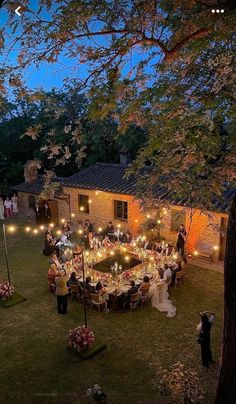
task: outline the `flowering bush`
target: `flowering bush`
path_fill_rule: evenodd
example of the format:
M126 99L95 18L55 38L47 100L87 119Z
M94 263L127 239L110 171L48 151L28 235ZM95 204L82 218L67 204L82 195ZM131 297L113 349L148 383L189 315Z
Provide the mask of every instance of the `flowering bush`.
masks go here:
M95 339L94 334L90 328L83 326L79 326L69 331L69 335L68 344L69 347L75 349L79 352L83 351L90 347L93 343Z
M179 404L192 403L200 403L203 399L204 392L200 387L199 379L196 372L191 370L185 370L184 365L179 362L170 367L170 370L168 371L162 368L160 370L160 380L158 386L155 388L163 395L170 397L172 401Z
M6 299L12 296L14 292L14 288L15 289L11 284L8 283L10 282L2 282L4 283L0 283L0 299Z

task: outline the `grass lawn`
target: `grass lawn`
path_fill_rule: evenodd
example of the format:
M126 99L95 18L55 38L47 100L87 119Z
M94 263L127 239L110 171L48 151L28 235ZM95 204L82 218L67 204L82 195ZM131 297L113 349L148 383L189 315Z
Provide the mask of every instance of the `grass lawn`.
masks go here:
M83 323L83 306L75 301L70 302L67 316L62 316L57 314L55 297L47 291L47 281L48 259L42 255L42 236L29 236L20 231L14 235L9 235L9 256L12 282L15 286L17 291L27 297L27 301L10 308L0 307L0 346L1 354L0 377L0 404L21 404L49 403L62 404L91 402L86 396L86 389L97 382L109 397L109 402L114 404L151 403L159 403L154 385L157 380L157 373L160 366L166 367L179 361L198 372L201 381L207 393L203 403L212 403L216 381L217 364L208 370L202 368L200 358L200 347L197 343L196 325L199 320L199 310L214 310L218 318L212 330L212 346L214 358L218 362L220 351L221 329L223 306L223 275L209 270L189 266L183 284L171 289L171 297L177 308L177 315L173 318L167 318L165 313L160 313L149 305L134 312L120 313L99 313L88 309L88 322L99 340L107 344L107 349L85 362L66 349L68 329ZM2 235L0 231L0 279L6 279L5 259L2 241Z

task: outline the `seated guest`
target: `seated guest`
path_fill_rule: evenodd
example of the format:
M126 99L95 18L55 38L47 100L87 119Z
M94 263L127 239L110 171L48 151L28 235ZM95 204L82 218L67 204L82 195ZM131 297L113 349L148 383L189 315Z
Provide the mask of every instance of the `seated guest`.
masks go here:
M109 222L106 229L106 234L114 234L115 228L114 230L114 226L110 220Z
M110 240L108 236L109 235L105 235L105 237L102 242L102 246L105 248L113 248L114 246L114 245Z
M172 244L169 243L165 251L165 255L169 256L174 252L174 248Z
M149 290L150 286L150 280L148 276L146 274L143 279L142 285L141 283L139 290L142 292L143 291Z
M86 233L92 233L94 229L93 230L93 226L89 219L86 219L85 223L84 230Z
M130 244L132 240L132 236L130 232L128 231L127 231L124 237L123 242L123 243Z
M55 264L52 263L49 268L48 272L48 276L53 277L55 278L57 275L58 274L58 270Z
M43 251L44 255L49 256L55 252L56 250L56 254L59 255L59 252L58 248L54 245L54 243L53 239L52 239L50 234L47 234L45 241L44 249Z
M81 256L82 252L82 250L80 246L80 245L77 244L74 249L73 252L73 256L74 258L80 256Z
M154 249L155 252L159 254L163 253L162 252L162 244L161 246L160 242L155 242Z
M69 286L74 285L79 285L79 282L76 277L76 272L72 272L68 281L68 284Z
M172 265L172 285L175 285L176 278L176 274L177 272L181 272L183 269L181 262L182 261L178 261Z
M87 278L86 276L85 285L85 290L86 290L90 293L94 293L95 291L94 287L90 285L92 284L90 284L91 282L91 278L89 275Z
M55 264L57 268L57 269L61 269L61 265L56 254L55 253L51 254L51 256L49 262L51 264Z
M128 294L129 298L132 294L134 294L138 292L138 288L135 283L136 282L132 280L130 283L131 286L129 290L128 289Z
M153 245L151 241L146 240L144 243L142 248L146 249L147 250L152 250L153 249Z
M167 264L164 264L164 271L163 280L169 285L172 281L172 272L170 266L169 268Z
M106 290L100 281L96 284L95 289L96 293L105 293L106 291Z

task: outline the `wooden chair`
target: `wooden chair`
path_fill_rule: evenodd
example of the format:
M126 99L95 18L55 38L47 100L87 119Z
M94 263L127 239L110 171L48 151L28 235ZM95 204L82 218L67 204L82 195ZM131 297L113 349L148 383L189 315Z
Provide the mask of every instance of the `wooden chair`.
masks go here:
M56 288L55 281L55 277L50 275L47 276L48 282L48 288L49 292L54 293Z
M135 293L131 295L130 296L130 305L131 311L137 308L138 302L140 298L140 293L138 292L136 293Z
M95 305L98 309L98 312L103 305L106 311L107 309L107 304L105 300L104 300L102 295L98 293L99 294L96 294L90 293L90 300L91 308L92 310Z
M141 303L142 305L146 303L148 300L148 296L149 288L145 288L147 289L142 289L141 294Z
M185 274L184 270L183 270L176 272L175 284L179 284L177 283L183 278Z
M73 285L70 285L70 293L71 299L72 301L75 296L78 300L79 285L75 285L77 284Z

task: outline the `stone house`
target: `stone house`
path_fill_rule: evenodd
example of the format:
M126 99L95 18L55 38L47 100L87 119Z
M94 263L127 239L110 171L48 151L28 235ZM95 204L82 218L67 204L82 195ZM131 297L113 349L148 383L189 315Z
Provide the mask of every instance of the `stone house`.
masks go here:
M98 163L67 178L57 178L59 186L54 198L47 201L52 211L52 222L58 225L61 219L71 220L76 225L78 220L84 221L88 218L94 225L96 229L106 227L107 223L111 220L115 226L119 225L123 231L130 230L132 234L138 234L140 225L147 219L147 213L140 208L140 201L135 199L136 189L134 178L123 179L127 167L124 157L120 164ZM190 210L179 203L174 203L170 205L168 200L168 209L162 209L160 232L168 241L176 242L176 230L182 222L188 230L191 221L190 231L186 243L187 251L213 251L218 259L223 260L225 252L225 243L228 218L227 207L224 201L217 206L215 211L211 213L211 223L208 216L196 209L191 219ZM20 211L26 216L43 189L43 179L34 173L32 177L25 177L25 182L13 188L18 192ZM164 201L167 193L160 187L158 197Z

